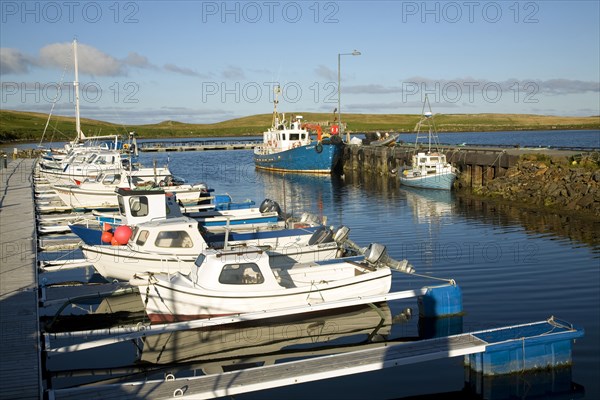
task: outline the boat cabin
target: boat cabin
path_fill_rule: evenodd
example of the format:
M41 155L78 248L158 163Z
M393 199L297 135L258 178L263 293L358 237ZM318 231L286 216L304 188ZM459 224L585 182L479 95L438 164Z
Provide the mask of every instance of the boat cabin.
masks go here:
M175 196L165 193L165 191L160 189L154 190L136 190L125 188L117 188L116 190L119 209L120 214L124 224L131 225L136 225L145 222L158 219L177 218L183 216L175 198Z
M168 220L152 221L135 226L128 243L129 246L137 251L182 256L196 256L207 249L208 245L201 233L199 229L197 221L186 217L176 217Z
M196 268L193 268L187 278L194 284L207 290L233 294L250 294L274 292L279 292L283 289L290 289L312 287L316 285L326 286L330 283L346 279L353 279L358 276L374 271L374 264L369 264L367 256L362 262L340 260L320 262L314 261L302 263L278 263L272 262L271 258L278 256L258 247L249 246L238 249L209 249L199 254L195 262Z
M281 119L276 116L274 126L263 134L263 141L264 145L276 151L280 151L289 150L298 147L307 145L311 143L310 135L308 131L302 128L302 116L296 116L288 128L286 125L285 115L284 113Z
M435 152L431 153L423 153L419 152L418 154L412 156L412 164L414 169L420 170L422 174L440 173L446 168L451 167L446 160L446 156L443 154Z

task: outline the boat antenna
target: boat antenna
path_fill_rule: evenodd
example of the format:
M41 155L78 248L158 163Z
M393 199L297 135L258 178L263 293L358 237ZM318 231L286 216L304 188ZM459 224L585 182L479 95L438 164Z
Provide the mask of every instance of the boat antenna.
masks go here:
M417 131L415 142L415 148L418 148L419 143L419 139L424 136L420 135L420 129L424 122L426 122L428 127L428 152L431 152L432 139L436 148L440 146L437 137L437 132L429 99L426 93L422 108L421 117L414 129ZM425 111L426 105L429 111Z
M278 84L274 89L274 107L272 123L272 127L275 129L278 123L277 106L279 99L278 101L278 96L281 92L280 86Z

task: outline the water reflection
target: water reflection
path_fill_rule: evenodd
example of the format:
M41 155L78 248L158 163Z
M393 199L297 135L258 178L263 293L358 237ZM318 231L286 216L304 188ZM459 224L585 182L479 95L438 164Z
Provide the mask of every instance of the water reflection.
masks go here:
M454 196L451 191L443 190L430 190L410 188L400 188L400 193L406 197L408 205L411 208L414 219L418 224L439 224L444 217L452 216L453 210Z
M473 393L481 396L486 399L507 399L524 398L533 399L537 398L544 399L565 399L582 398L586 395L584 387L572 381L572 371L570 367L563 367L544 370L496 376L483 376L473 372L467 368L465 370L466 387Z
M567 214L562 214L550 210L530 208L487 199L483 200L469 196L459 195L456 200L455 207L458 214L468 219L473 219L488 224L503 226L521 225L529 234L548 236L549 235L570 239L590 246L600 258L600 220Z
M287 174L258 170L256 172L256 178L258 185L263 187L264 191L264 196L278 202L284 212L291 213L296 213L308 210L322 216L334 207L336 192L340 188L341 184L340 177L336 175Z
M383 303L376 306L362 306L325 313L315 313L304 316L253 321L229 325L215 326L209 320L203 328L165 333L72 353L48 353L45 361L49 386L55 388L69 387L86 383L127 381L158 377L166 371L176 373L178 377L220 373L238 369L276 364L288 361L344 352L385 346L388 340L415 340L419 337L397 337L392 328L410 322L412 312L406 309L394 316L388 304ZM52 341L53 348L74 343L72 339ZM129 296L124 296L122 300L110 306L120 311ZM109 305L103 305L98 312L106 312ZM88 341L90 337L77 338L81 342Z

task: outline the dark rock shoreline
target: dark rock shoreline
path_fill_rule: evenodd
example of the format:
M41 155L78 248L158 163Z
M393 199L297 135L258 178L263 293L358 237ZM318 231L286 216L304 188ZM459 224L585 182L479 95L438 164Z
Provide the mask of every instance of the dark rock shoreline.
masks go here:
M473 188L473 193L482 196L499 198L513 202L546 207L564 211L583 213L600 218L600 174L599 155L594 153L577 159L569 159L562 157L553 158L543 155L524 155L516 165L508 169L504 175L489 181L485 186Z

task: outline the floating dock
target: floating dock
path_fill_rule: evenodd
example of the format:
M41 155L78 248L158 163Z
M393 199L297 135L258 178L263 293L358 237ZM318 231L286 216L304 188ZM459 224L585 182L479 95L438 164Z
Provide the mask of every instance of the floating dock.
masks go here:
M138 147L141 152L163 152L196 151L227 150L253 150L258 144L262 143L262 139L232 140L223 139L225 140L201 141L175 141L171 142L163 141L146 141L138 143Z
M38 399L42 398L43 390L41 374L40 351L40 335L38 311L38 292L35 229L35 218L31 177L34 163L33 159L18 159L7 164L7 169L0 169L1 188L0 193L0 240L1 246L0 261L0 398Z
M328 355L309 359L209 375L178 379L169 374L165 380L156 380L98 386L52 390L48 392L50 400L61 400L85 398L110 399L160 399L176 397L203 399L233 395L378 370L451 357L464 356L478 372L488 375L521 371L527 369L541 369L571 364L571 342L583 335L583 331L563 322L550 318L544 321L412 342L392 343L381 343L380 347L340 354ZM552 348L551 352L545 351L548 346ZM525 353L530 351L535 357Z

